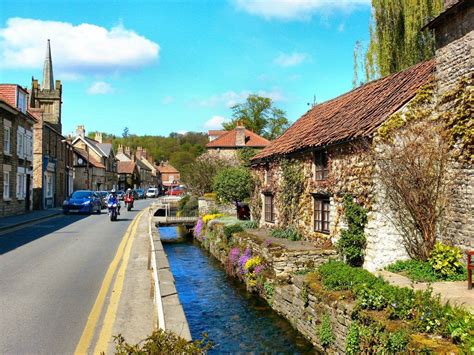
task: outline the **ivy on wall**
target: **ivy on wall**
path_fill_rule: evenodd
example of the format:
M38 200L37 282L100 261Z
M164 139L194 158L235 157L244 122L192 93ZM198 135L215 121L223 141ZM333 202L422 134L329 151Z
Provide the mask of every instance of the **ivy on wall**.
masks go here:
M280 161L281 175L281 184L277 195L280 214L280 224L285 226L290 225L294 225L299 215L299 208L298 208L301 196L303 194L305 185L305 177L303 171L301 162L295 159L290 160L288 159L283 159Z

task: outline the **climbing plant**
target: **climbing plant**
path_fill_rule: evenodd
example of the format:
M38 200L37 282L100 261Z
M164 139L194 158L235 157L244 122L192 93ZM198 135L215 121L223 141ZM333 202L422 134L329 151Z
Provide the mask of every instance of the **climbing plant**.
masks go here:
M348 228L346 230L342 230L340 238L336 244L336 248L340 254L349 265L356 266L362 266L364 259L364 251L366 244L366 238L364 232L365 225L367 224L367 210L363 207L355 202L353 196L349 195L344 195L343 202L344 213Z
M281 172L281 184L279 192L278 191L280 216L282 225L288 225L295 224L298 214L299 201L304 189L304 185L305 179L302 166L297 160L282 159L280 162Z

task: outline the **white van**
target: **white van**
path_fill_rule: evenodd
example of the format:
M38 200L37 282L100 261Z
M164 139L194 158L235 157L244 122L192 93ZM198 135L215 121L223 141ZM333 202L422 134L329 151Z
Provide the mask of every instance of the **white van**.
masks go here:
M150 198L158 197L159 193L158 189L156 188L149 188L146 193L146 196Z

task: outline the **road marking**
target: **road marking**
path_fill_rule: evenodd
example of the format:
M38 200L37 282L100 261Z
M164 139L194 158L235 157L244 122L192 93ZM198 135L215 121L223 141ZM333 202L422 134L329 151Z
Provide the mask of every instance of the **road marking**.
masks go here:
M108 348L108 344L112 336L113 326L115 321L116 315L124 284L125 274L133 243L138 227L140 218L143 213L141 213L131 232L123 257L122 262L116 276L109 303L104 319L102 328L95 347L94 354L107 353Z
M115 272L124 253L127 243L130 238L133 227L137 222L143 212L142 210L134 219L127 229L118 248L116 255L110 264L102 283L102 284L95 302L88 317L87 322L80 339L75 350L75 354L86 354L94 335L96 326L101 314L107 294Z

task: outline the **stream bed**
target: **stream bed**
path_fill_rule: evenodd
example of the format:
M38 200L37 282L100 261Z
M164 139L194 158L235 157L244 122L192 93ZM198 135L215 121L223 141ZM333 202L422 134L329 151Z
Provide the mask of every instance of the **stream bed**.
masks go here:
M203 333L207 332L215 347L209 353L249 352L260 353L315 353L313 346L289 324L286 320L271 309L266 302L258 297L247 292L243 284L234 278L227 276L221 264L213 257L190 238L185 238L183 242L177 243L166 243L166 239L171 240L178 238L176 227L159 228L162 240L176 283L178 294L188 321L193 339L201 339Z

